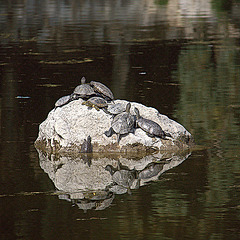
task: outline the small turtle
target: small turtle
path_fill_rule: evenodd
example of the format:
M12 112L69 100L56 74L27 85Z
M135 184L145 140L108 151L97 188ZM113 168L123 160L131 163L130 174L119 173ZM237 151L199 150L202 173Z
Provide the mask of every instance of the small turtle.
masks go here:
M92 149L91 138L89 135L87 138L87 141L85 138L83 144L82 143L81 148L80 152L83 153L92 153Z
M90 97L94 95L96 95L96 93L95 93L93 88L88 84L86 84L86 80L85 77L82 77L81 82L81 84L76 87L73 92L71 96L73 101L74 100L81 98L84 99L88 99Z
M86 105L86 106L94 108L98 111L99 111L101 107L104 111L108 106L108 105L106 101L106 100L101 97L92 97L86 101L82 103L82 105Z
M107 137L113 136L111 135L115 133L117 134L117 140L119 144L121 134L122 135L130 133L130 132L134 133L134 128L133 130L135 120L133 115L130 112L131 105L129 102L126 106L126 111L119 114L114 117L109 130L104 133Z
M107 109L108 113L114 116L115 116L125 111L126 109L126 105L122 103L118 103L114 104L109 104Z
M172 136L168 133L165 133L162 129L160 125L153 121L152 120L141 117L138 109L136 107L134 110L136 114L136 126L140 127L140 128L146 132L149 137L155 137L155 136L160 138L165 139L166 135L167 137L171 137Z
M72 100L71 95L66 95L68 96L64 96L58 99L55 104L55 109L58 107L60 107L67 104L68 103Z
M95 92L100 93L107 100L113 101L114 99L113 93L112 92L108 87L103 84L99 82L93 81L91 81L90 84L93 88Z
M117 168L115 168L111 165L107 165L105 168L105 170L109 171L112 176L112 181L113 179L114 184L116 184L127 189L128 189L128 193L130 193L130 188L132 185L135 179L137 179L137 172L135 169L129 170L131 169L127 168L122 169L122 166L120 162L118 160L118 164Z

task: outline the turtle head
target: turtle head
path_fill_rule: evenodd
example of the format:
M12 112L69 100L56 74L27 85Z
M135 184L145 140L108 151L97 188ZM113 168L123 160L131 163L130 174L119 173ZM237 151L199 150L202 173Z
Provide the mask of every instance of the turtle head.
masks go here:
M126 112L130 113L130 110L131 106L130 101L126 106Z
M81 84L85 84L86 83L86 79L87 78L83 77L81 79Z
M91 143L91 138L90 134L87 138L87 142L90 143Z
M140 114L138 108L135 107L134 110L136 114L137 119L141 118L140 117Z
M85 105L89 107L90 106L91 106L90 102L89 101L85 101L81 103L83 104L81 105Z
M110 172L111 175L113 175L115 171L116 170L112 167L114 166L108 165L105 167L105 170Z

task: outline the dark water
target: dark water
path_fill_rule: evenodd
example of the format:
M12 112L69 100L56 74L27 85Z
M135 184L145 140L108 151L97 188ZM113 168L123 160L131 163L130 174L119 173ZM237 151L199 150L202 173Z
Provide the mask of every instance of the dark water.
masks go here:
M0 239L173 239L240 239L240 64L240 1L173 1L131 1L87 1L54 1L16 0L14 1L0 1L0 116L1 123L0 134L1 139L0 158ZM203 150L193 151L186 160L164 172L152 181L142 185L129 193L108 196L110 204L102 210L96 209L102 202L97 200L97 205L88 210L83 210L78 203L67 195L56 193L56 184L52 168L53 160L46 160L42 162L33 144L37 137L39 124L44 120L58 98L71 92L83 75L88 79L101 81L111 88L115 97L139 102L156 108L162 113L179 122L193 134L196 142ZM55 173L66 169L61 165L55 166ZM96 203L90 199L88 203Z

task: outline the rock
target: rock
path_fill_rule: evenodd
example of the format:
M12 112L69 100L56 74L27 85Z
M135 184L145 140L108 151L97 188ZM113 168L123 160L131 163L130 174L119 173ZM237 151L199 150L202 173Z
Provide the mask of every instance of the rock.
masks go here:
M135 115L134 111L134 107L138 108L142 117L150 119L158 123L165 132L169 133L172 137L164 140L157 137L153 138L149 137L142 129L137 128L134 133L130 133L122 137L118 145L117 141L117 137L115 133L110 137L105 136L104 132L110 128L112 119L111 115L107 114L102 110L98 111L95 109L82 105L83 99L79 99L68 103L68 104L50 111L45 121L40 124L38 137L35 142L35 147L47 152L58 153L58 152L62 153L79 152L84 141L89 136L91 136L92 142L93 152L138 152L156 150L178 151L189 148L194 142L192 135L181 125L175 121L170 119L166 116L161 114L155 109L135 102L131 102L131 108L130 112ZM126 105L129 101L121 100L115 100L115 103L122 103Z

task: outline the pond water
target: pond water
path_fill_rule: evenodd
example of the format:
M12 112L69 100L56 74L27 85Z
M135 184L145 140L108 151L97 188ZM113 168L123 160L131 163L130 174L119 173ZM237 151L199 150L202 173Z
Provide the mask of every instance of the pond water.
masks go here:
M65 1L47 0L41 1L31 0L25 1L21 0L7 1L0 0L0 191L0 239L182 239L240 239L240 58L240 1L209 0L193 1L160 0L118 1L99 0ZM80 169L97 167L101 160L92 159L91 167L77 159L63 160L39 154L34 147L34 142L37 137L39 124L44 121L58 98L71 92L83 76L88 80L97 80L110 87L116 98L139 102L156 108L162 113L182 124L194 137L199 148L175 161L175 156L165 159L154 176L130 191L105 195L92 192L88 199L83 200L83 193L78 196L65 193L63 188L70 182L71 170L74 164ZM145 169L153 160L140 156L138 160L120 159L123 165L128 161L139 171ZM117 162L118 158L110 158L109 162ZM95 184L100 184L101 178Z

